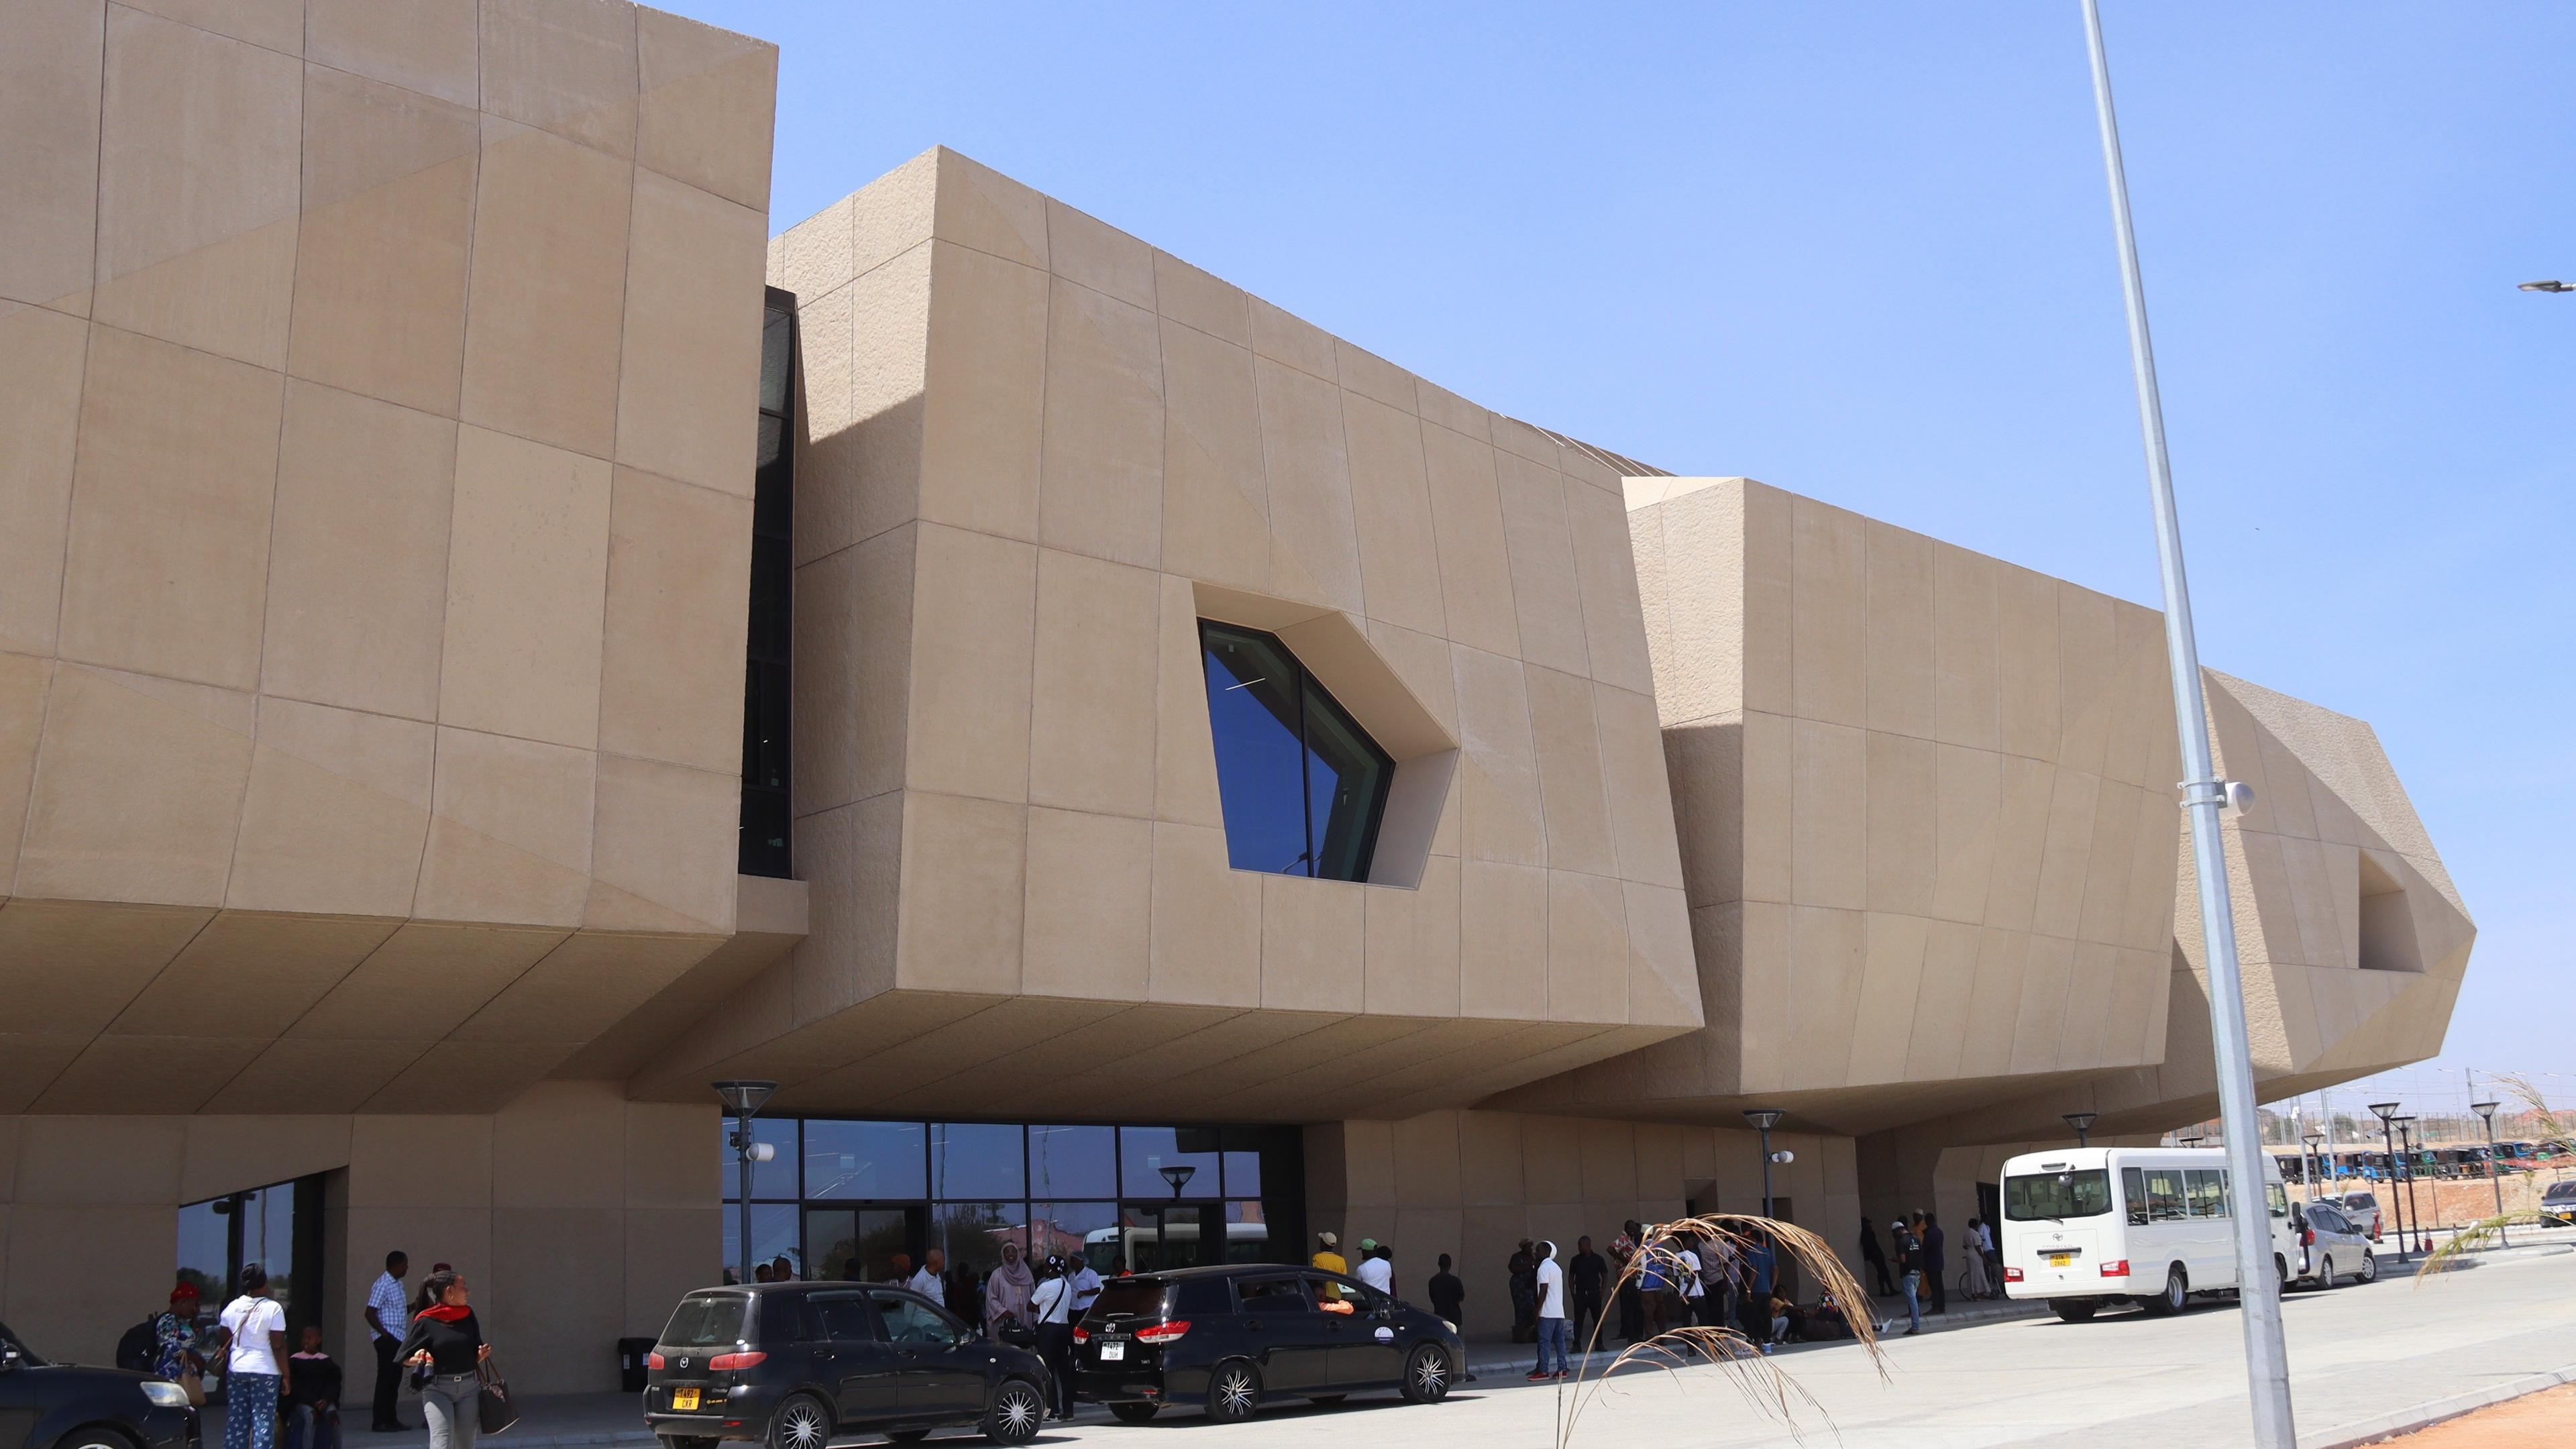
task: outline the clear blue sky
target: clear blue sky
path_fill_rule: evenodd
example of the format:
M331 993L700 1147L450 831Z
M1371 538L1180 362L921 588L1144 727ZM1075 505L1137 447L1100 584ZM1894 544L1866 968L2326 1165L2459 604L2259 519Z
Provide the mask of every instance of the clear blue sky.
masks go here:
M2157 600L2151 537L2079 13L2074 3L1628 6L662 4L783 45L773 223L782 229L934 143L962 150L1486 404L1686 474L1746 474L2145 603ZM2442 1065L2555 1072L2576 1097L2569 961L2576 585L2563 555L2576 532L2576 297L2517 293L2514 282L2576 274L2576 28L2563 4L2188 6L2109 0L2107 20L2206 662L2375 723L2481 926L2481 937Z

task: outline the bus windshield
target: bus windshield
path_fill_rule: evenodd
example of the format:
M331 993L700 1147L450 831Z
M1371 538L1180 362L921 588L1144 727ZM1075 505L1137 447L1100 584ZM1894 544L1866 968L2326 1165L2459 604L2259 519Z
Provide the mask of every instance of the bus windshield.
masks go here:
M2108 1172L2102 1169L2013 1176L2004 1179L2005 1217L2012 1221L2053 1220L2101 1215L2111 1211L2111 1199Z

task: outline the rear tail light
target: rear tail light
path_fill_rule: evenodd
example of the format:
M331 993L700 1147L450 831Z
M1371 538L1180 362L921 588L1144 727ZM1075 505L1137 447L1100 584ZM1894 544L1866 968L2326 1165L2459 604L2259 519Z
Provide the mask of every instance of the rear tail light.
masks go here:
M646 1367L650 1370L663 1370L666 1366L666 1362L663 1356L657 1351L648 1353L646 1360Z
M2314 1232L2312 1228L2303 1228L2300 1235L2300 1245L2304 1248L2313 1246L2314 1240Z
M1089 1340L1090 1335L1087 1329L1077 1326L1072 1331L1072 1342L1078 1346L1086 1344Z
M2101 1266L2100 1272L2102 1277L2113 1278L2129 1276L2130 1269L2128 1259L2106 1261Z
M718 1355L708 1359L707 1368L716 1372L739 1370L751 1368L765 1361L767 1356L765 1351L746 1351Z
M2011 1283L2024 1281L2024 1270L2019 1267L2007 1266L2004 1270L2004 1277L2006 1282Z
M1191 1326L1188 1320L1175 1320L1163 1324L1138 1330L1135 1336L1142 1343L1161 1345L1177 1341L1187 1333Z

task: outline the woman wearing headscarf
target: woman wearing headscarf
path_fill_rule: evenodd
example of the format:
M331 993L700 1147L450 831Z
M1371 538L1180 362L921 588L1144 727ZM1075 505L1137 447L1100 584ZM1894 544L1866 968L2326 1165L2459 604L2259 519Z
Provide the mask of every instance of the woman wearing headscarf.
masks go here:
M427 1370L428 1377L419 1390L428 1426L430 1449L473 1449L479 1424L480 1367L492 1352L468 1303L467 1286L459 1273L434 1271L423 1284L424 1296L433 1300L417 1314L397 1357L415 1370Z
M984 1322L988 1335L999 1341L1007 1325L1030 1326L1029 1306L1036 1282L1016 1242L1005 1242L1001 1248L1002 1262L989 1276L984 1289Z

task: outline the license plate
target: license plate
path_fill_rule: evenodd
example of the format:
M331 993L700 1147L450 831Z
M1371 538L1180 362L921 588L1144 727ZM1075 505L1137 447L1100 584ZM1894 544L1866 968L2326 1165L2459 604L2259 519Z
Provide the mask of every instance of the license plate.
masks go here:
M2070 1253L2049 1253L2044 1255L2048 1266L2055 1268L2061 1268L2069 1266L2073 1263L2075 1254Z
M695 1387L674 1389L671 1395L671 1409L676 1412L696 1411L700 1406L701 1390Z
M1106 1342L1101 1345L1099 1357L1102 1362L1124 1361L1126 1345L1122 1342Z

